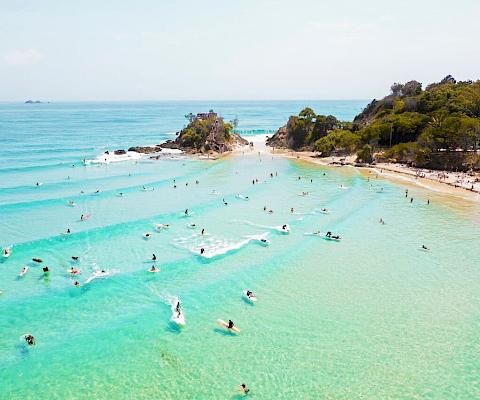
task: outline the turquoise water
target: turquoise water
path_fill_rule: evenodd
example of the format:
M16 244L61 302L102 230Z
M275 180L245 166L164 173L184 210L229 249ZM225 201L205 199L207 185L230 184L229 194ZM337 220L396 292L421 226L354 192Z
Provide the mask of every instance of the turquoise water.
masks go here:
M219 104L74 104L30 106L0 105L0 137L3 143L0 165L0 246L14 245L11 257L0 262L0 399L237 399L235 386L245 381L250 387L252 399L341 399L363 398L370 399L471 399L480 397L480 228L479 205L429 193L418 187L408 186L413 203L404 197L404 187L351 168L327 168L275 157L256 150L214 162L178 157L81 166L83 157L92 159L107 149L159 142L183 126L182 114L214 107L228 118L238 115L241 130L256 133L272 130L304 104L268 102ZM332 113L347 120L363 106L362 102L313 104L317 112ZM180 330L171 320L173 298L181 299L187 324ZM81 288L75 288L69 272L71 256L79 256ZM216 324L217 318L232 319L241 330L239 335L228 334ZM336 232L343 237L339 243L303 234L319 230ZM99 268L111 271L111 276L84 284L85 280ZM31 258L39 256L52 271L47 279ZM267 233L270 245L265 247L245 237ZM38 339L36 347L26 347L20 336L30 332ZM248 288L259 297L254 306L242 298L242 290ZM158 275L148 273L152 252L157 256ZM195 253L202 246L217 257L205 258ZM291 233L285 236L273 228L288 223ZM155 223L171 223L170 229L155 232ZM23 279L17 276L23 265L31 266ZM88 221L79 221L80 214L92 214ZM429 253L418 250L423 243L432 249ZM153 232L150 240L142 238L145 231ZM76 207L67 207L67 200L75 200ZM249 197L248 202L235 196L239 193ZM330 214L317 212L326 206ZM69 227L72 235L60 235ZM143 192L142 185L155 188ZM186 227L195 222L197 230ZM183 216L188 207L191 217Z

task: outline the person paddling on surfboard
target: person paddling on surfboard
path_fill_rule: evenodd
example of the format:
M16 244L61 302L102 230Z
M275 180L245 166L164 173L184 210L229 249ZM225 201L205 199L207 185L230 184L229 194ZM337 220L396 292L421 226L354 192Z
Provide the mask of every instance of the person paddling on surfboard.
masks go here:
M230 321L229 319L227 328L229 329L233 329L234 325L234 323L231 319Z

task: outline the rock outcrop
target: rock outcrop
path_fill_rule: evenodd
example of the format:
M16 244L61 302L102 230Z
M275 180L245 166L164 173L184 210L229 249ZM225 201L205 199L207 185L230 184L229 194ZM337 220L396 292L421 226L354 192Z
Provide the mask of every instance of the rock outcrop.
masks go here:
M248 141L244 139L239 135L233 132L233 128L231 124L224 122L223 118L219 116L212 110L207 113L200 113L195 116L191 114L189 116L190 123L182 130L178 134L176 140L170 140L160 145L162 148L179 149L189 153L205 153L212 152L221 153L231 151L237 146L248 145Z
M131 147L127 150L130 151L145 154L150 154L160 152L162 151L162 146L164 145L156 145L154 146L137 146Z
M285 125L278 129L277 132L266 140L266 144L271 147L278 148L286 148L288 147L287 142L287 126Z

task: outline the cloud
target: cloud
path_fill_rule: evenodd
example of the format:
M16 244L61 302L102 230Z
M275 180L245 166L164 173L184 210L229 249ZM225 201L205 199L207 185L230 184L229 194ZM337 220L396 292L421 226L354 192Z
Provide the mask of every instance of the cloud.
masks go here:
M12 51L5 53L2 58L4 63L8 65L15 66L27 66L36 64L41 61L45 57L42 53L37 50L33 49L17 49Z

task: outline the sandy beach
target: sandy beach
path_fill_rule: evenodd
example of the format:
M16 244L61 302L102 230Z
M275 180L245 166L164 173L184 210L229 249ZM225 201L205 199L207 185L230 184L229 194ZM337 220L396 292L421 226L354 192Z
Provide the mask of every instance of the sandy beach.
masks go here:
M298 152L286 149L280 149L267 146L265 142L267 135L258 135L251 139L256 151L268 152L276 156L294 159L298 159L312 163L327 166L357 168L364 173L376 175L375 177L388 179L405 184L420 187L438 193L446 194L478 202L480 199L480 174L476 173L472 175L462 172L438 171L410 167L402 164L384 163L378 163L370 167L355 167L355 155L343 157L318 157L317 153L313 152Z

